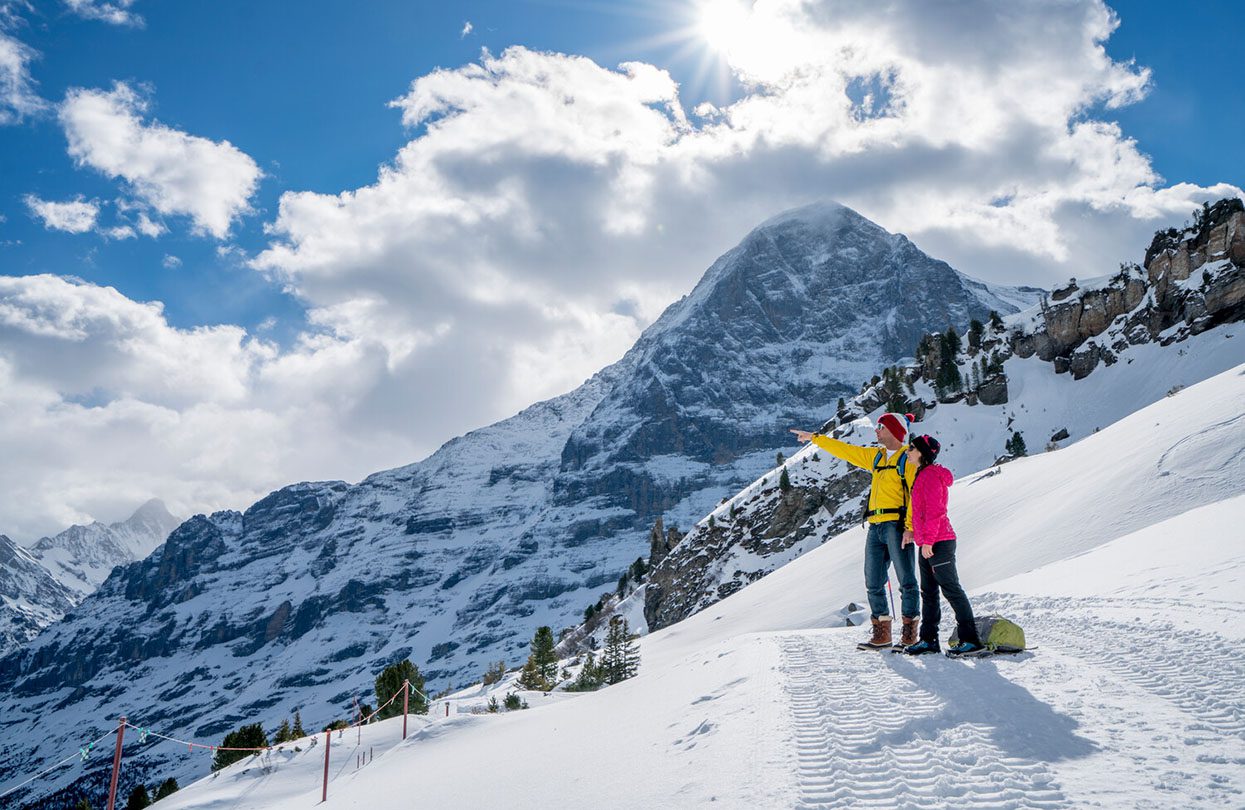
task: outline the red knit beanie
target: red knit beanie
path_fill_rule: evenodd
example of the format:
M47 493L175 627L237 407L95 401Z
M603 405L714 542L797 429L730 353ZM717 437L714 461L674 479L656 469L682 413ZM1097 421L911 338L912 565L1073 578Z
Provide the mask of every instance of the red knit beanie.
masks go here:
M909 426L914 417L912 414L897 414L888 412L882 415L878 420L878 425L884 427L900 442L906 442Z

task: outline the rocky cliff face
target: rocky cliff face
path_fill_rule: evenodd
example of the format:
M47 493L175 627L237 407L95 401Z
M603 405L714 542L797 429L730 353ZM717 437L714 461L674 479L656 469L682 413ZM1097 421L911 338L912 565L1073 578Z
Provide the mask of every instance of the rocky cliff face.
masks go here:
M959 475L981 469L1005 454L1006 441L1018 433L1035 441L1029 453L1061 446L1120 418L1165 393L1245 361L1237 330L1224 328L1245 321L1245 211L1240 200L1225 200L1207 209L1191 229L1160 232L1146 254L1146 267L1128 265L1112 276L1063 286L1026 312L985 324L958 349L941 334L921 335L915 343L915 363L878 370L859 395L850 398L820 430L861 445L874 444L869 422L886 410L913 413L919 421L914 429L941 437L945 463ZM859 522L859 511L869 483L869 475L807 448L784 464L792 487L781 489L776 467L700 519L677 546L664 552L632 599L641 600L650 630L667 626L705 608ZM1094 372L1121 363L1132 368Z
M244 511L194 517L179 527L151 557L118 570L70 616L0 663L0 680L9 685L0 709L13 728L0 755L0 784L43 762L71 740L46 729L91 729L117 710L168 733L211 741L245 721L273 723L297 706L310 726L344 713L385 664L409 655L436 688L471 681L493 660L521 661L535 627L570 625L638 557L651 551L651 522L663 513L669 519L659 546L680 548L678 522L692 521L770 466L789 422L828 419L866 371L901 358L921 334L1031 302L1036 290L992 287L965 277L846 208L820 204L766 222L717 262L689 295L672 305L623 358L574 391L450 442L424 461L358 482L303 483L276 492ZM190 761L154 750L146 766L184 779L203 773ZM918 322L901 315L917 301L938 301ZM803 507L795 506L778 522L792 526Z

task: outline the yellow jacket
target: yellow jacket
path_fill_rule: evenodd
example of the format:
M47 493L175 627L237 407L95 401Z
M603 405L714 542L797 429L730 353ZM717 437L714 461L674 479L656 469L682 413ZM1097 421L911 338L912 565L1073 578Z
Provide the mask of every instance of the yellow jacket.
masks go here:
M852 445L822 434L813 434L812 442L832 455L853 465L871 471L872 477L868 507L870 511L911 506L904 500L904 489L896 469L880 469L896 465L899 455L907 450L906 445L888 457L883 448ZM905 465L905 477L909 493L915 478L918 465L909 460ZM898 519L898 513L872 514L868 517L870 523L890 522ZM909 507L905 517L905 529L912 529L912 515ZM884 454L877 470L873 469L874 461L880 451Z

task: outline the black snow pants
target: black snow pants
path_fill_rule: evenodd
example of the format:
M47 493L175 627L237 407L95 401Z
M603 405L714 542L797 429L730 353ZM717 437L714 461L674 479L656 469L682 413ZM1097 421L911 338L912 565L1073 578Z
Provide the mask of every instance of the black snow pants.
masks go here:
M957 624L957 634L960 641L980 644L972 610L967 596L959 581L955 559L956 540L945 540L933 544L934 554L928 559L918 551L917 558L919 563L922 612L920 639L937 644L939 624L941 619L940 590L954 611Z

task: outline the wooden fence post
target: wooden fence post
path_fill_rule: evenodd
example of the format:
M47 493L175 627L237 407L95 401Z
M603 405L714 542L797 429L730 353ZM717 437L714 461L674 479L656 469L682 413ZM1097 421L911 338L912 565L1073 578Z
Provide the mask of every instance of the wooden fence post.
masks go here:
M409 700L410 684L408 679L404 683L403 725L403 731L402 738L405 740L407 736L407 720L409 704Z
M121 716L119 720L114 756L107 810L114 810L115 806L116 791L118 786L119 770L122 752L124 734L126 723L126 716Z
M331 741L331 729L326 729L325 734L325 755L322 798L322 803L327 801L327 787L329 771L329 760Z

